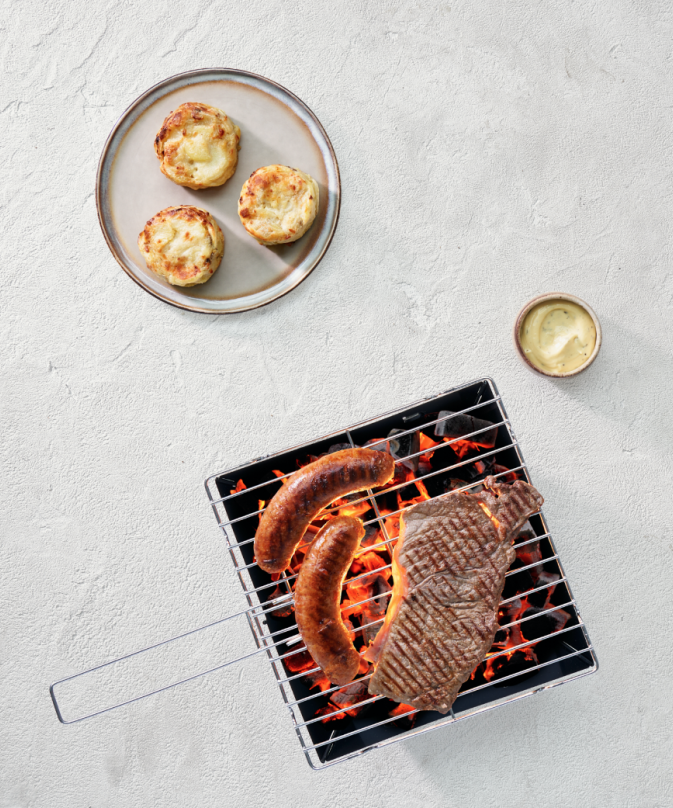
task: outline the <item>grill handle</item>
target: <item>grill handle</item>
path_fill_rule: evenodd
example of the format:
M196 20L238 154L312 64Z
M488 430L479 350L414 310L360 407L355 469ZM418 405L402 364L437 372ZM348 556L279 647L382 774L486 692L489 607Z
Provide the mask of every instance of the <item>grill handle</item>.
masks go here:
M58 720L63 724L73 724L146 698L264 653L272 646L262 646L241 656L222 662L223 650L232 645L232 635L240 634L242 648L250 636L247 621L239 620L240 628L233 629L229 621L242 617L252 618L262 607L258 605L89 669L62 679L52 684L49 691ZM174 674L175 680L166 684L166 670Z

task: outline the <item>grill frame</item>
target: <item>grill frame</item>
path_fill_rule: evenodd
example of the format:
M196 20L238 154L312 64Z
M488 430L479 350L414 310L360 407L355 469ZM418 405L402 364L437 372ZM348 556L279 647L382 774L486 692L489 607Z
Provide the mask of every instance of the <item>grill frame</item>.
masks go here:
M529 687L455 713L453 708L446 716L330 758L335 745L353 736L370 734L399 719L391 718L315 743L309 729L320 721L319 717L307 721L300 705L321 695L317 693L300 700L296 698L291 683L304 677L316 668L288 676L283 664L283 658L296 653L302 640L297 635L291 651L278 652L281 645L287 645L287 637L277 637L292 629L272 632L264 619L265 614L291 599L288 597L269 602L260 598L269 587L277 584L254 585L255 563L245 563L244 552L251 557L253 537L238 542L233 525L255 518L258 512L248 512L245 516L230 518L225 505L240 494L221 495L222 485L230 485L232 478L242 478L247 473L257 473L259 466L289 455L306 456L308 450L344 437L354 447L353 433L366 433L370 428L394 418L403 419L404 414L438 405L436 409L446 408L446 397L457 396L475 386L476 403L460 411L468 413L491 404L497 406L501 418L498 425L510 439L508 445L484 452L452 466L451 468L472 464L480 459L499 455L502 451L514 451L519 465L509 471L521 471L525 480L532 481L496 384L489 376L468 383L271 455L266 455L222 472L210 475L204 485L217 522L223 533L234 566L248 603L245 612L259 654L265 654L271 665L279 689L292 717L293 725L305 757L313 769L322 769L363 754L450 724L590 674L598 669L598 662L542 511L536 517L535 537L529 541L545 539L551 548L551 556L546 556L541 563L555 562L562 578L555 583L566 587L570 599L564 605L578 620L569 627L544 637L538 638L521 647L535 646L543 640L567 634L562 642L568 648L568 655L546 661L531 669L537 672L572 660L584 662L584 667L568 671L544 681L532 681ZM392 550L385 524L376 505L377 494L369 490L357 498L368 499L375 504L376 518L364 523L380 522L383 535ZM521 672L471 688L460 696L473 694L511 679L514 683ZM277 481L275 479L240 491L249 493ZM425 429L433 424L426 422L407 430L408 434ZM583 638L583 647L576 647L567 640L572 639L578 645L576 637ZM447 471L446 469L418 477L422 480ZM464 487L465 491L479 484L479 480ZM507 574L515 574L524 570L520 568ZM556 604L550 612L564 607ZM482 399L487 391L491 398ZM218 487L218 481L228 480Z

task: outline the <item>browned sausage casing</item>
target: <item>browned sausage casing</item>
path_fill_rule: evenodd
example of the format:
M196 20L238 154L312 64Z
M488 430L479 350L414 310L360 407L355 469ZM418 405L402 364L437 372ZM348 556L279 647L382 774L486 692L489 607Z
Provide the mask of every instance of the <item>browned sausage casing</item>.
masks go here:
M335 452L319 459L296 472L271 500L263 514L256 533L254 546L256 563L264 570L270 573L281 572L288 567L293 553L310 524L324 507L337 498L388 482L394 476L394 460L390 454L369 449L355 448Z
M297 625L308 650L312 657L333 684L342 685L352 681L359 669L360 658L341 616L340 601L343 581L365 531L362 521L354 517L342 516L331 520L320 530L308 551L300 570L295 591L295 613Z

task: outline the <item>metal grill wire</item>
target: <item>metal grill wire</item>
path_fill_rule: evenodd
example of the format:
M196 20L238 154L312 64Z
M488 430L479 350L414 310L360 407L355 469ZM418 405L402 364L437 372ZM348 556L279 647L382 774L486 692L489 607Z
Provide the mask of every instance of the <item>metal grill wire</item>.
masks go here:
M312 743L310 736L304 734L305 728L322 720L321 716L305 721L298 709L298 705L325 697L348 686L336 686L298 700L287 686L289 682L318 672L320 668L314 667L286 677L282 661L305 649L295 625L272 632L264 621L265 615L293 602L289 584L296 576L283 572L279 580L255 586L249 574L255 563L246 564L240 549L254 542L254 535L238 541L231 530L232 525L262 515L264 507L231 519L227 517L226 504L239 496L257 491L264 497L270 486L276 487L295 472L290 472L224 496L217 496L216 481L225 477L229 480L242 475L251 465L212 475L206 481L206 488L217 520L224 533L225 539L248 602L247 615L260 654L266 652L285 702L290 710L296 731L306 757L313 768L322 768L366 751L372 747L339 757L326 763L315 751L364 731L359 729L319 743ZM509 443L478 454L446 467L431 471L384 490L367 490L365 494L348 502L349 507L367 501L376 515L364 522L365 526L377 524L384 540L367 548L368 551L386 545L391 553L397 537L389 535L385 520L402 513L410 506L381 515L376 498L412 485L416 480L423 481L495 456L509 449L515 450L520 464L492 476L499 478L515 471L531 481L497 391L491 380L485 379L478 402L448 416L428 421L394 435L395 440L432 427L437 424L494 404L502 417L494 426L504 427L510 439ZM553 552L538 562L508 571L507 577L555 560L559 567L560 578L552 583L533 588L502 601L501 606L539 591L565 584L569 593L568 601L527 618L521 618L501 627L507 628L564 608L572 608L577 621L562 629L488 656L492 658L536 645L543 640L582 628L587 645L579 650L570 645L568 654L526 669L524 673L528 674L552 664L584 654L591 657L595 669L595 659L590 642L542 515L537 513L545 530L527 541L516 543L517 547L548 539ZM444 451L457 442L472 439L492 428L488 426L396 460L396 465L430 452ZM452 709L447 716L430 725L416 728L374 746L381 746L459 719ZM471 694L522 675L521 670L509 675L470 688L467 692ZM263 600L267 590L282 584L287 588L287 594L271 600ZM413 709L401 716L394 716L367 726L367 730L382 726L420 711ZM302 452L320 441L316 441L279 454L302 459ZM351 434L363 424L331 435L322 440L345 435L352 446L356 446ZM350 579L343 585L378 574L392 566L388 565ZM479 479L454 490L469 491L483 484ZM385 593L350 605L354 606L388 597L392 593ZM375 696L357 704L362 706L382 700L383 696ZM498 700L497 704L487 705L484 709L520 697L516 695ZM381 438L380 444L368 443L368 448L383 448L387 439ZM344 504L324 509L323 514L338 511ZM491 397L482 401L484 387L490 391ZM408 411L427 402L420 402L399 412ZM332 713L331 717L352 708L345 707ZM365 422L370 426L388 416ZM291 647L289 651L279 652L280 646ZM366 681L371 673L355 681ZM362 631L362 625L353 630ZM299 546L308 546L310 541Z

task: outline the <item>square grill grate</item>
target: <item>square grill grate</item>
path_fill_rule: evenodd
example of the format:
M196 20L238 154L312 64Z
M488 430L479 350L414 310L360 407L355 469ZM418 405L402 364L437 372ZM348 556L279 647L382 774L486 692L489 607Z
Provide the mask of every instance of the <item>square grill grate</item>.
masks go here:
M267 656L307 760L313 768L322 768L377 748L426 732L596 671L597 660L542 513L535 514L515 543L520 557L507 574L501 610L526 597L545 605L501 625L503 631L523 627L530 638L517 634L524 642L504 648L494 645L490 654L492 679L480 668L464 685L449 715L411 709L402 717L390 714L393 703L378 695L359 702L357 711L331 706L329 720L325 722L324 707L341 688L335 686L321 693L311 689L307 677L320 670L314 667L297 671L292 662L305 649L291 612L293 574L282 573L279 580L273 580L253 562L254 534L265 503L277 492L285 478L314 458L337 446L361 446L385 439L395 429L394 440L407 442L408 451L395 462L415 465L414 479L422 483L431 499L453 490L476 491L488 473L505 482L514 476L532 482L494 381L485 378L296 447L209 477L205 484L214 513L222 530L248 605L245 611L258 651ZM368 549L385 548L391 556L400 516L408 506L404 500L391 508L391 497L408 489L413 480L382 490L370 490L349 499L349 506L360 508L365 525L378 536ZM480 436L492 428L484 426L434 446L430 463L427 449L419 448L418 439L433 436L437 425L462 415L469 415L497 426L497 436L488 449L478 445ZM512 661L525 655L530 648L536 653L522 665ZM564 614L554 630L550 616ZM537 556L526 555L526 547L540 549ZM465 448L464 440L472 440L472 449ZM383 617L364 626L382 623ZM455 452L461 445L466 453ZM548 628L540 635L540 625Z

